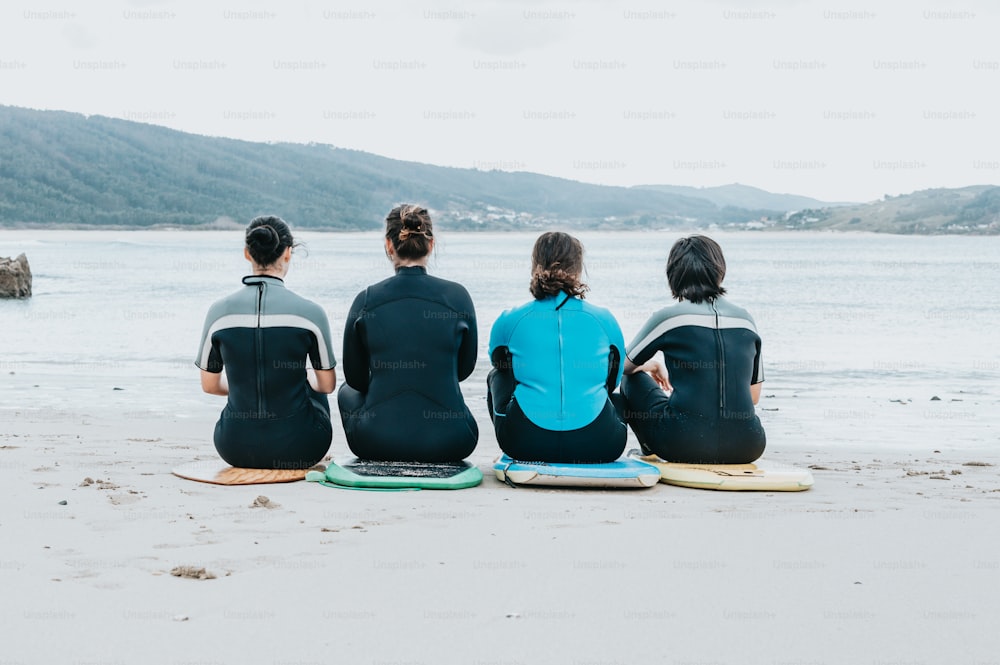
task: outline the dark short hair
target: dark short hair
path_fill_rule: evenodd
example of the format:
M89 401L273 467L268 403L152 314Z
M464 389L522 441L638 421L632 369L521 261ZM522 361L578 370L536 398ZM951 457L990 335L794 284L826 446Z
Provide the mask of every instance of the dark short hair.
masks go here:
M251 221L246 230L245 242L251 257L257 265L264 267L273 265L280 257L288 247L293 247L297 245L286 222L277 216L258 216Z
M693 303L705 301L711 302L726 292L721 285L726 273L726 263L720 246L713 239L700 235L695 235L677 240L670 251L666 266L666 273L673 298L687 300Z
M530 291L536 299L557 295L560 291L572 296L582 296L589 287L579 280L583 270L583 247L579 239L562 232L545 232L537 239L532 252L532 268Z
M393 208L386 217L386 230L385 237L389 238L397 255L403 259L420 259L429 253L433 236L433 225L427 209L416 205L405 204Z

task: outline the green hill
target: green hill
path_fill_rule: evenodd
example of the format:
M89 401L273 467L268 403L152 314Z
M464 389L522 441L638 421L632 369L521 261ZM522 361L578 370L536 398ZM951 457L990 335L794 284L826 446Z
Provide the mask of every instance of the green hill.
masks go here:
M379 228L387 210L406 200L427 205L449 228L498 230L567 226L578 229L720 228L828 229L910 233L1000 234L1000 188L989 186L927 190L867 204L827 204L805 197L772 193L742 185L701 188L669 186L607 187L530 173L451 168L397 160L320 144L269 144L194 135L156 126L97 116L0 106L0 227L148 227L157 226L204 227L227 223L243 224L258 213L277 213L299 227L350 230Z
M718 206L704 199L656 191L592 185L537 174L450 168L400 161L325 145L269 144L200 136L135 122L56 111L42 111L0 106L0 226L206 226L227 218L243 223L259 213L275 213L302 227L337 229L377 229L389 208L400 202L413 201L427 205L452 228L508 229L567 223L577 228L645 228L667 226L691 228L743 222L768 213Z
M851 230L911 234L1000 234L1000 186L981 185L954 189L930 189L884 199L870 203L832 208L805 209L790 215L772 218L771 222L779 228Z

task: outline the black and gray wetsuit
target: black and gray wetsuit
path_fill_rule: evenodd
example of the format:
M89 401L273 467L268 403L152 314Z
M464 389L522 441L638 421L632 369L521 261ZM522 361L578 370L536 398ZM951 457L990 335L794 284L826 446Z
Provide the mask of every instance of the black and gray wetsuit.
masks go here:
M338 391L338 403L350 450L361 459L438 462L461 460L473 452L478 440L478 427L462 396L458 383L468 377L475 367L478 347L477 326L473 302L464 286L428 275L422 266L401 267L394 276L367 288L356 296L347 320L344 334L343 359L346 383Z
M308 468L322 459L331 446L332 434L327 396L316 392L308 384L306 374L307 356L314 369L329 370L336 366L326 314L320 306L288 290L280 278L255 275L242 278L245 287L212 305L206 318L196 365L203 370L219 374L225 368L229 386L228 401L215 428L214 441L220 456L232 466L251 468Z
M624 377L621 388L627 405L627 419L646 453L653 452L667 461L697 463L734 464L752 462L764 452L765 434L752 402L750 386L764 381L761 359L761 341L752 318L746 311L721 297L712 302L694 303L683 301L656 312L644 325L627 351L627 358L637 365L645 364L658 350L663 352L673 392L668 398L647 373L639 372Z

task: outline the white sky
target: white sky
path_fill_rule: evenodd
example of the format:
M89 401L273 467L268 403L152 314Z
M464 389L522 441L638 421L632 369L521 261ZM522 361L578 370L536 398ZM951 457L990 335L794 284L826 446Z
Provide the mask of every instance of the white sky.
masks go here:
M264 141L321 142L397 158L450 166L526 170L595 183L626 185L659 183L708 186L736 182L833 201L873 199L929 187L1000 183L1000 4L993 0L859 2L779 0L752 4L734 0L533 2L529 1L259 1L55 0L23 4L6 0L0 10L0 104L107 115L154 123L194 133Z

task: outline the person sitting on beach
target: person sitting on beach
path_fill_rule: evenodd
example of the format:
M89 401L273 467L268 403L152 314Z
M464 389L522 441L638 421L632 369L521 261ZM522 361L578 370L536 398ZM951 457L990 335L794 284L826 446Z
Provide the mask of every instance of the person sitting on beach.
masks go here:
M752 317L744 310L722 297L727 291L721 286L727 268L720 245L708 237L696 235L678 240L671 248L665 269L670 289L677 303L658 311L645 323L628 348L621 391L626 405L626 418L637 437L645 454L653 453L670 462L721 464L740 464L755 461L765 450L765 433L755 410L764 378L761 362L761 341ZM661 351L666 363L654 357Z
M535 300L502 313L492 327L489 350L493 368L489 373L487 402L500 448L515 460L576 463L605 463L617 459L624 449L628 430L618 416L610 398L622 376L621 359L624 353L624 340L619 325L610 312L581 299L588 287L582 283L583 247L578 239L561 232L546 232L537 239L533 249L530 291Z
M243 278L243 288L213 304L207 313L196 363L200 370L203 391L228 398L215 429L214 440L219 456L234 467L274 469L310 468L325 456L333 440L327 394L332 393L336 384L335 361L327 317L322 307L292 292L284 284L295 242L287 224L280 217L264 216L253 219L246 230L244 256L251 263L253 274ZM310 361L312 372L307 372L306 358Z
M346 384L338 391L338 403L349 447L358 458L386 461L447 462L460 461L472 453L478 441L478 425L465 403L459 384L473 372L477 360L478 336L474 305L464 286L428 275L426 267L435 243L432 222L427 210L412 204L394 207L386 218L385 251L395 270L396 275L362 290L353 301L346 323L343 340L343 365Z

